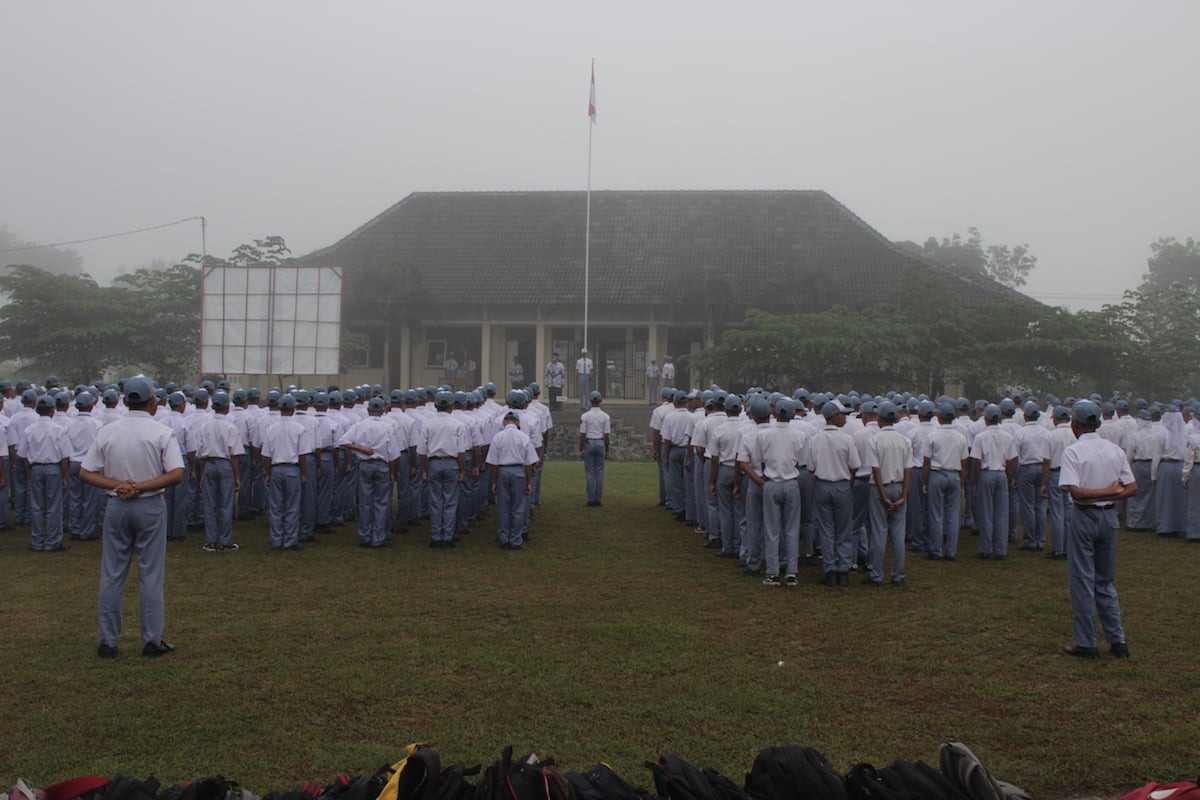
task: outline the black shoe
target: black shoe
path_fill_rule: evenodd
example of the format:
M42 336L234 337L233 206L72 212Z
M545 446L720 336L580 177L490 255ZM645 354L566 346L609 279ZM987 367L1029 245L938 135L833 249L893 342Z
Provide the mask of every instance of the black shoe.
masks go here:
M808 567L816 566L817 562L815 555L805 555L801 560L801 566Z
M160 640L159 642L148 642L143 646L142 655L146 657L157 657L175 652L175 646L164 641Z
M293 552L303 550L302 546L298 544L291 545L293 546L284 547L284 550L288 552Z
M97 657L104 659L115 659L118 655L118 647L105 644L100 644L97 649Z
M943 560L943 556L930 552L926 556L927 560L934 561L938 561Z
M1119 658L1130 658L1130 652L1126 643L1122 642L1123 643L1115 643L1110 645L1110 651L1113 656Z
M1023 551L1028 551L1033 552L1042 550L1041 548L1031 545L1022 544L1018 548L1018 550Z
M1098 658L1098 650L1094 647L1083 647L1075 645L1070 645L1063 648L1064 653L1071 656L1088 659L1094 659Z
M722 547L721 540L711 539L704 544L704 549L717 549Z
M993 554L980 552L976 554L975 558L981 560L991 560Z
M873 579L868 576L862 582L864 585L875 588L881 588L883 583L881 579Z
M728 559L732 558L736 558L738 554L734 552L728 552L723 550L714 554L713 553L714 557Z
M61 542L52 547L45 548L44 552L64 552L69 548Z
M898 587L904 584L904 578L891 579L891 584Z
M751 577L757 577L761 575L761 569L753 569L749 567L744 567L742 571L743 575Z
M849 583L848 578L848 573L844 572L839 572L841 573L837 573L837 585L840 587L848 587Z
M358 547L363 548L369 548L373 545L368 541L361 541L358 543Z
M430 548L439 549L443 547L443 542L439 540L432 540L428 543Z
M820 583L825 586L832 587L838 585L838 573L830 571L832 572L825 572L821 578Z

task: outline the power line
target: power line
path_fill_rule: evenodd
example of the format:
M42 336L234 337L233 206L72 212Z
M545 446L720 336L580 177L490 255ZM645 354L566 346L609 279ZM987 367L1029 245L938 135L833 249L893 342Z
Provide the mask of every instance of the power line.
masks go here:
M150 226L128 231L58 243L35 245L4 249L0 249L0 253L8 253L43 249L61 247L121 237L179 225L187 222L200 220L203 226L206 221L203 216L193 216L173 222Z

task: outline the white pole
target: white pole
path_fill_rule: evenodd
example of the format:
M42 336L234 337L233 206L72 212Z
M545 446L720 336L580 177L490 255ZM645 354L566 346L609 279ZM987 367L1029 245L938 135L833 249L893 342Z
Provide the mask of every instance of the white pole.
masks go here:
M590 200L592 161L592 138L595 119L593 114L589 114L589 135L586 203L585 244L584 318L583 331L583 348L587 348L589 329L589 293L590 271ZM592 59L592 86L594 90L594 59Z

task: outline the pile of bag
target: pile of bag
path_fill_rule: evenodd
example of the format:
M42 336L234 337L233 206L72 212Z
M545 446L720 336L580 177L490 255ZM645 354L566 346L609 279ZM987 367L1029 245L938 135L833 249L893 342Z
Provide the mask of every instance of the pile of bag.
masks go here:
M37 791L21 779L1 800L1034 800L1025 790L996 778L964 744L952 742L940 745L937 769L926 762L897 760L882 769L861 762L843 776L816 749L791 745L762 749L741 785L712 769L700 767L672 752L653 762L645 762L652 774L654 792L633 786L603 762L583 771L556 771L552 759L540 760L535 753L514 760L512 746L505 748L498 759L483 769L457 762L444 767L437 750L422 744L410 744L400 762L352 778L341 774L326 786L310 781L286 791L271 792L259 797L220 775L163 789L153 776L143 781L123 774L111 779L83 776ZM1121 800L1200 800L1197 783L1149 784L1124 796Z

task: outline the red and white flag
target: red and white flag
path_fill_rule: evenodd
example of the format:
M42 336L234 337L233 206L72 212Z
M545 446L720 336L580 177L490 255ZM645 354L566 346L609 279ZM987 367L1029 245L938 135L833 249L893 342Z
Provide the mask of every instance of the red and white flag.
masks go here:
M597 113L596 106L596 89L594 69L594 59L592 65L588 114L593 125L595 125Z

